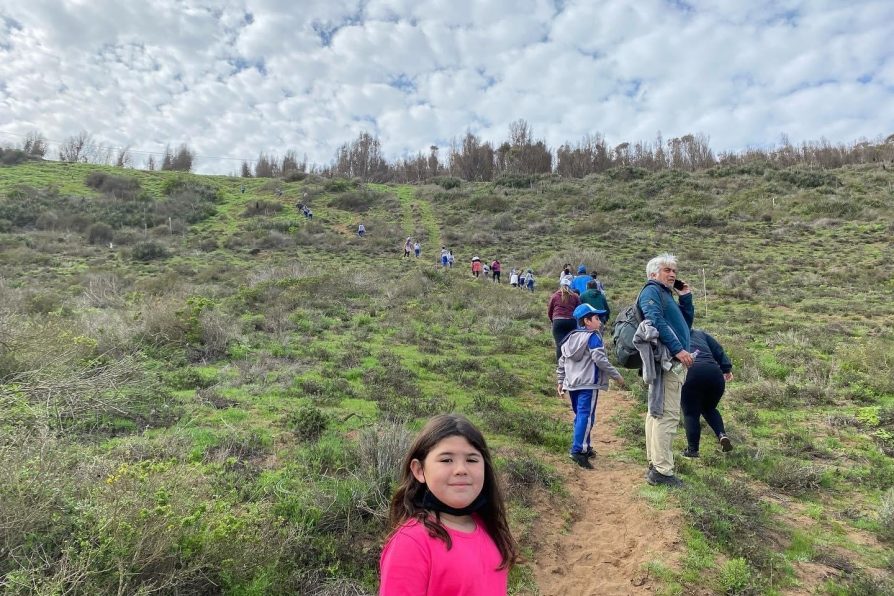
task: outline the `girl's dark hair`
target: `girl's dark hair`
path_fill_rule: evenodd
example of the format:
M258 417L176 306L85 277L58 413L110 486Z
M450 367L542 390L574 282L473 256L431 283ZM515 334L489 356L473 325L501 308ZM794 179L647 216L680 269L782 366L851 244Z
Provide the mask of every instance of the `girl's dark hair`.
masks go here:
M442 524L438 512L431 512L421 507L422 496L427 489L426 485L417 481L410 469L410 462L415 459L423 462L428 454L441 440L453 436L464 437L482 456L485 475L482 493L486 498L486 504L477 512L487 532L495 543L502 557L499 569L506 569L513 565L517 557L517 545L509 529L503 495L484 436L466 417L458 414L447 414L433 417L418 434L402 463L399 485L391 501L389 519L392 535L407 521L413 518L425 526L430 536L444 541L449 550L452 546L451 538Z

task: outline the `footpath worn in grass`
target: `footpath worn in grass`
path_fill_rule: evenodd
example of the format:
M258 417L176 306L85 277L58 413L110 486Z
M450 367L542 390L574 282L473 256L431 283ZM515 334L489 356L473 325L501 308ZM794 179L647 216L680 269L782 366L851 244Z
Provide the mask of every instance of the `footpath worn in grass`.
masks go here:
M586 481L566 460L570 412L554 395L553 344L544 310L562 264L583 262L603 279L615 314L637 294L648 258L669 249L680 257L680 275L696 288L697 324L719 339L733 360L736 377L721 405L736 450L721 455L704 434L702 458L678 463L689 488L678 493L642 488L642 388L631 373L632 400L609 412L619 438L600 463L603 473L624 476L611 486L614 512L623 499L670 523L673 535L640 564L585 563L611 584L675 593L761 593L888 594L894 565L894 343L892 173L871 164L819 171L752 164L692 173L621 168L580 180L547 177L523 188L494 183L387 186L306 175L287 181L126 170L82 164L29 163L0 169L0 584L8 593L372 593L394 472L412 433L432 414L456 409L473 417L491 439L510 498L510 513L525 556L510 578L513 593L553 593L544 555L558 550L575 527L624 533L599 517L600 467ZM538 283L533 293L470 278L467 265L473 255L536 271ZM422 239L423 259L401 259L406 235ZM454 250L458 267L445 271L434 265L442 243ZM314 219L302 217L298 202L310 204ZM583 508L582 486L598 494ZM361 220L370 232L361 240L354 231Z

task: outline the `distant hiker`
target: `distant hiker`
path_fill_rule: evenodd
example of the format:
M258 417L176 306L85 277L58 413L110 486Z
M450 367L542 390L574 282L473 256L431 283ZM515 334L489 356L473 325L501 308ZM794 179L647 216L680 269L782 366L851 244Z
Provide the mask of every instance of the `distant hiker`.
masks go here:
M694 357L693 365L689 369L682 389L681 404L688 447L682 453L683 457L692 458L699 457L701 430L700 418L703 416L717 437L722 451L727 453L733 449L732 443L725 433L724 422L717 406L725 391L725 383L733 380L732 364L718 341L705 331L698 329L691 329L690 343Z
M441 266L445 268L447 267L449 258L449 253L445 246L442 246L440 257Z
M557 380L557 393L563 398L565 390L569 392L571 408L575 415L570 456L575 463L584 468L593 469L589 459L595 456L591 443L591 432L595 422L596 407L600 390L608 388L610 378L615 380L619 385L624 386L623 377L610 363L604 349L601 334L602 325L599 315L603 313L586 304L581 304L572 312L577 328L569 334L562 344L556 370Z
M650 260L646 267L648 281L639 294L638 303L644 318L633 340L643 359L643 378L649 384L648 407L645 423L646 453L649 464L647 482L652 485L664 484L673 487L681 487L684 483L674 475L674 460L672 445L680 417L681 387L685 381L688 367L693 365L693 357L690 351L690 332L694 318L694 307L689 285L677 279L677 261L675 256L665 253ZM679 303L674 298L675 290L679 296ZM649 349L653 351L652 358L645 351Z
M282 197L283 195L283 191L281 188L277 188L275 191L276 196L278 197Z
M312 210L308 207L306 212L306 216L308 219L312 219L313 218L313 214Z
M411 237L407 237L404 246L404 258L408 258L410 256L410 252L413 246L412 240Z
M532 292L534 291L535 283L535 278L533 273L531 269L527 269L526 286L529 291Z
M491 269L489 265L483 262L482 266L482 270L484 279L489 279Z
M598 272L596 271L591 271L590 274L592 276L593 280L597 282L597 286L596 287L599 291L604 293L605 291L604 285L602 281L598 279Z
M240 189L242 194L245 194L246 190L246 188L244 184L242 184Z
M580 297L582 302L590 305L598 310L605 311L599 317L604 326L610 316L610 310L607 299L604 293L598 289L599 281L592 278L587 284L587 289Z
M421 246L419 242L417 240L414 244L414 250L415 256L417 259L420 255L421 250Z
M481 275L482 269L482 264L478 256L473 256L471 263L471 270L473 277L477 278Z
M360 223L358 227L357 232L358 237L364 237L366 231L365 227L363 223Z
M580 295L587 289L587 283L594 278L586 273L586 268L584 264L580 264L577 270L577 274L573 279L571 283L571 289Z
M517 270L513 267L510 271L510 285L513 287L517 287L518 285L519 276Z
M567 284L570 286L574 276L571 272L571 265L566 263L563 267L563 269L559 277L559 285L562 285L563 282L567 281Z
M500 279L501 271L501 264L498 259L494 259L490 265L494 283L501 283Z
M568 334L576 328L576 322L573 316L574 309L581 304L579 296L573 293L567 283L562 283L557 291L552 294L549 300L547 314L552 326L552 331L556 346L556 359L558 360L561 354L560 350L562 342Z
M455 262L455 258L451 249L448 252L448 267L452 268L452 267Z
M443 596L456 594L498 596L507 594L509 571L517 558L518 547L510 532L504 499L489 448L481 432L464 416L455 413L433 417L415 438L401 465L397 488L391 500L389 515L390 533L380 557L380 596L416 595Z

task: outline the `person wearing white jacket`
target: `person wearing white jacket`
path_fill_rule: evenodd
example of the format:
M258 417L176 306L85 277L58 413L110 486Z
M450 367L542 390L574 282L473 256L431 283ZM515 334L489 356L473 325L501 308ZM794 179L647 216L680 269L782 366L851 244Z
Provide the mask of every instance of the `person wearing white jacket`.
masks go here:
M605 313L587 304L581 304L572 313L579 327L567 336L561 346L561 353L556 370L557 378L557 392L562 398L565 391L569 392L572 411L576 412L570 456L580 467L592 469L589 458L594 456L590 437L592 428L595 422L595 414L599 391L608 388L610 378L616 380L623 388L624 384L622 376L610 363L606 354L600 332L602 325L599 315Z

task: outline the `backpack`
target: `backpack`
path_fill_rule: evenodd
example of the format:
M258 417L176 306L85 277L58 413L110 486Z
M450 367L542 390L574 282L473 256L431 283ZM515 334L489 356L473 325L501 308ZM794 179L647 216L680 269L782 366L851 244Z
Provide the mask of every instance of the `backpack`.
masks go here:
M642 291L641 289L635 302L624 309L615 319L612 336L615 355L617 362L621 367L629 369L638 369L642 367L642 361L640 355L632 341L640 323L644 320L644 316L639 305L639 301Z

